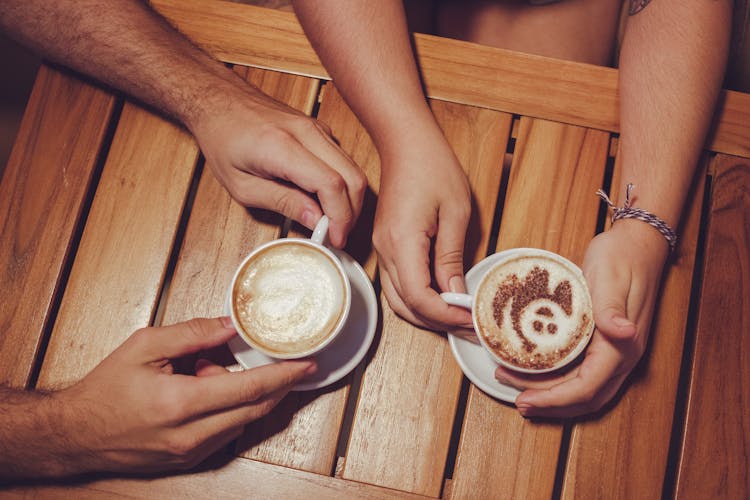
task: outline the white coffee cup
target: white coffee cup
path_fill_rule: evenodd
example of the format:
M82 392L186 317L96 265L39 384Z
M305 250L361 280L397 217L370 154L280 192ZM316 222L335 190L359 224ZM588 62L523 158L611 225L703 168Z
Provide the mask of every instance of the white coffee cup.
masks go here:
M574 360L585 348L593 332L594 325L590 294L581 270L573 263L559 255L542 249L517 248L490 255L473 268L481 271L477 287L468 294L447 292L440 295L449 304L471 310L474 329L482 346L498 364L521 373L545 373L559 369Z
M323 215L309 239L297 238L281 238L264 244L253 250L239 265L230 285L228 303L232 321L240 337L253 348L270 357L281 359L303 358L318 353L331 343L341 331L350 313L351 301L351 286L341 261L324 243L328 229L329 219Z

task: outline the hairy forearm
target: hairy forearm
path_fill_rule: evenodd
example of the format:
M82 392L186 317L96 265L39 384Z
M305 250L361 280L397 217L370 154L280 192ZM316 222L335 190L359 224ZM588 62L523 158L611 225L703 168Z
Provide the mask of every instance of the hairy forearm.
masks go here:
M54 402L54 397L50 394L12 389L0 386L0 484L11 479L38 477L57 477L77 472L76 465L71 458L75 453L74 437L69 435L62 408Z
M217 99L224 87L231 87L235 75L190 43L143 3L136 0L5 0L0 11L0 29L49 59L91 76L169 114L190 127L197 122L210 106L210 99Z
M629 18L620 60L621 136L622 185L613 187L620 190L620 200L624 200L625 184L634 183L634 205L656 214L674 227L678 223L684 200L712 118L726 63L732 3L728 0L654 0L650 2L639 0L633 10L637 12Z
M368 130L380 152L409 145L411 134L438 133L437 127L427 105L419 78L406 25L406 20L401 0L383 0L376 2L365 0L294 0L294 7L307 35L343 96Z

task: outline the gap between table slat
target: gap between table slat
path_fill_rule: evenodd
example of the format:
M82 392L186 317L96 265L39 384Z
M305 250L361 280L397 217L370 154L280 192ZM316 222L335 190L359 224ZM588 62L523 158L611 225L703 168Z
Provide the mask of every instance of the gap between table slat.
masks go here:
M603 181L609 143L609 134L605 132L522 117L514 154L496 250L518 247L540 247L559 253L580 265L586 247L596 228L598 203L594 193ZM513 406L497 401L472 385L470 390L452 486L453 498L483 497L532 498L549 498L552 494L563 432L562 423L533 421L522 418Z
M187 132L168 121L130 103L125 103L82 236L39 377L38 387L48 389L67 385L81 378L128 337L136 329L147 326L153 315L198 155L197 147Z
M665 476L687 321L706 175L706 162L702 162L692 184L682 223L679 229L680 241L663 281L652 323L649 345L644 357L625 383L619 395L595 417L581 421L574 426L567 463L567 469L561 498L584 498L616 495L620 498L658 498L661 494ZM618 160L612 186L621 186L621 166Z
M90 190L95 187L100 159L108 146L107 135L115 106L115 99L112 95L59 70L41 65L12 151L0 186L0 261L4 263L0 281L0 383L19 388L33 384L34 368L39 350L44 353L44 344L53 320L76 247L82 221L85 217Z
M714 173L704 260L704 271L701 291L684 433L681 445L675 494L675 498L747 498L750 494L749 464L750 435L748 431L748 416L750 412L750 384L747 367L750 356L750 160L718 154L711 165Z
M443 335L419 329L396 317L381 294L383 314L380 343L364 375L342 473L342 477L431 496L440 495L462 376ZM441 102L433 101L432 106L437 119L468 175L474 193L476 205L470 228L481 227L481 234L470 236L466 259L472 263L485 255L502 173L501 167L511 127L512 116L488 110Z

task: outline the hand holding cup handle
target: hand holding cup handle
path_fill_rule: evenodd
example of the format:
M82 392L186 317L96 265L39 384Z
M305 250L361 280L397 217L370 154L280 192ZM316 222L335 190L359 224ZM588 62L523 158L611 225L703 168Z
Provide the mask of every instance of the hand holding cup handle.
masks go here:
M449 292L444 292L439 295L447 304L454 306L463 307L471 312L473 305L473 296L465 293ZM477 332L472 328L456 328L450 332L452 335L471 342L478 345L481 345Z

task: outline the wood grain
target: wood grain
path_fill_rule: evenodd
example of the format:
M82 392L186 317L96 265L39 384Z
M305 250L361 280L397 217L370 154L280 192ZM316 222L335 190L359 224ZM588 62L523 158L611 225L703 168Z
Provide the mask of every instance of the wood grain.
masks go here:
M419 66L429 97L512 113L614 132L619 131L617 84L617 70L568 61L564 61L415 33L414 38ZM191 0L151 0L151 5L181 31L217 59L242 65L255 66L321 78L329 78L293 14L230 2ZM731 91L724 91L719 100L714 128L707 143L709 150L730 154L750 156L750 95Z
M602 185L609 143L609 133L522 117L514 154L496 250L518 247L539 247L556 252L580 264L587 245L595 231L598 203L593 192ZM499 496L510 498L549 498L552 494L563 429L562 424L536 422L522 418L512 405L502 403L471 386L452 485L453 498L487 498Z
M439 496L442 486L443 476L462 377L461 372L454 360L444 336L417 328L396 316L382 297L383 314L381 339L376 352L364 374L342 477L431 496ZM448 103L432 102L436 117L470 179L476 204L475 218L469 225L479 233L469 236L470 247L466 251L468 260L485 256L491 221L500 184L502 163L511 124L511 116L487 110Z
M662 493L668 454L688 317L695 259L700 227L706 167L705 161L696 173L681 226L678 230L680 237L676 251L664 277L651 327L651 341L643 361L636 368L625 383L624 392L601 414L575 425L571 438L562 497L568 499L605 497L626 498L659 498ZM613 185L620 185L621 171L617 161ZM622 201L615 200L619 207Z
M231 279L241 260L256 246L279 237L284 218L279 214L257 209L249 210L234 201L216 179L209 163L202 174L173 277L167 296L163 324L169 324L198 316L216 316L224 314L224 303ZM322 473L330 472L337 435L330 437L331 429L327 424L331 407L324 403L332 396L306 393L290 393L274 411L271 416L249 425L236 447L240 455L291 467ZM292 75L237 67L236 71L248 81L272 97L307 114L311 113L319 87L317 80ZM234 360L227 349L217 349L214 353L220 361L232 364ZM310 441L332 441L328 448L321 446L304 446Z
M42 498L47 499L97 499L118 497L137 498L212 498L272 500L278 499L305 500L312 498L329 499L364 499L368 500L411 499L422 499L427 497L365 484L328 477L243 459L237 459L225 464L218 460L214 460L195 471L182 475L127 479L108 478L84 482L30 486L21 486L5 490L2 494L3 498L20 499Z
M245 433L238 443L236 450L241 456L322 474L329 474L333 467L339 428L336 423L342 419L347 390L343 383L331 388L307 392L292 392L281 402L269 417L247 425ZM252 81L264 91L307 114L311 113L319 88L319 81L297 76L255 70L251 70L250 76L264 74L264 81ZM287 94L279 84L288 86L293 81L298 91ZM310 232L306 230L305 235L289 235L308 237Z
M28 385L35 358L50 317L50 311L58 296L62 272L66 267L99 156L115 103L113 96L43 64L39 70L0 188L0 260L3 264L0 276L0 384L21 388Z
M45 67L40 74L10 164L0 187L0 259L8 263L0 289L0 383L26 386L43 331L53 330L38 386L51 389L75 381L132 332L152 319L199 152L185 131L131 104L125 104L64 291L59 289L107 129L115 100L109 95ZM365 368L340 479L328 477L334 465L350 378L325 390L290 396L270 418L250 427L238 450L254 460L236 459L186 475L149 479L103 479L94 482L4 491L11 496L194 496L198 491L227 497L290 498L409 498L440 495L462 378L443 336L412 327L397 317L383 300L382 330ZM476 204L468 236L466 259L469 265L486 254L511 116L495 110L521 113L497 250L523 245L549 248L579 262L594 230L599 202L592 194L602 183L609 133L531 118L535 116L617 132L616 71L417 35L416 46L435 114L470 176ZM548 498L554 494L555 471L565 470L560 493L563 498L613 497L638 498L661 496L673 417L702 200L702 173L692 192L677 259L666 276L647 357L631 378L627 389L608 412L574 424L565 468L559 465L563 423L526 421L512 408L471 387L449 494L453 498L499 497ZM690 390L676 489L678 498L743 498L749 495L747 448L748 383L744 375L748 348L749 218L750 165L746 159L719 155L711 167L715 174ZM202 174L165 304L163 322L170 323L195 316L220 314L226 286L236 263L252 246L277 236L282 218L237 206L206 168ZM155 0L151 3L216 57L327 78L292 15L223 2ZM326 84L319 115L367 174L370 185L364 216L350 238L349 250L374 278L378 267L369 241L380 173L378 158L371 142L332 85ZM711 149L750 156L750 95L725 91L710 144ZM253 70L247 79L303 111L311 111L318 83L305 77ZM50 310L64 292L55 324L48 325Z
M750 438L749 426L750 410L750 382L747 369L750 345L750 159L718 155L713 166L715 170L707 236L703 278L687 409L686 428L682 445L676 494L676 498L748 498L750 494L749 460Z
M314 391L292 393L285 398L270 417L247 427L246 433L239 443L237 449L243 456L322 474L330 474L335 466L337 446L352 378L350 374L333 386ZM371 185L378 183L379 164L368 136L336 90L330 86L321 96L318 118L332 129L334 136L345 151L350 153L355 161L368 175ZM370 242L371 215L364 215L350 236L347 251L362 264L372 279L375 272L375 261ZM366 198L365 214L374 213L374 197L371 191ZM301 230L296 225L290 232L290 236L309 237L309 230Z
M292 393L283 400L270 418L248 426L244 438L237 447L243 456L322 474L331 474L336 464L336 453L353 375L353 372L332 386L313 391ZM318 119L331 127L334 136L344 150L352 155L354 160L366 173L371 186L379 182L379 164L368 136L336 90L330 85L326 85L325 91L321 92ZM361 263L370 277L374 277L376 261L370 242L372 214L374 210L374 196L371 190L367 193L364 214L349 237L346 250ZM311 232L294 225L288 235L296 237L309 237Z
M197 146L185 131L171 123L130 103L125 103L102 174L55 324L40 375L38 388L50 388L64 386L82 377L137 329L149 325L154 312L185 200L198 156Z
M346 251L358 261L371 279L375 280L377 269L377 260L371 241L374 216L380 184L380 161L376 150L367 132L347 105L342 97L333 84L329 83L323 87L321 105L317 118L332 129L333 135L343 149L367 177L368 184L361 213L356 225L348 237Z

